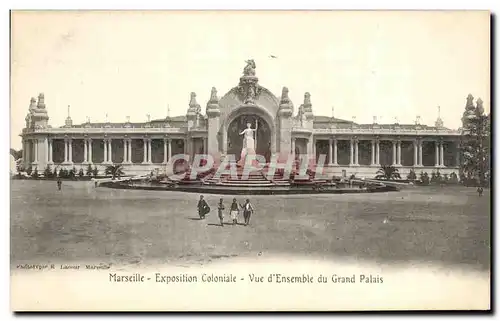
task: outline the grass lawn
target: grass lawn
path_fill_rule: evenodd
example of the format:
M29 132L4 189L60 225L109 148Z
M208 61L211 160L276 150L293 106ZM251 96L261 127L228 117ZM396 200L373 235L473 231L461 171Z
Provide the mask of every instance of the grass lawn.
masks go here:
M205 262L237 256L285 254L312 255L334 259L341 257L372 260L379 262L406 262L411 261L472 266L477 269L488 270L490 263L490 192L479 198L474 188L454 187L416 187L398 192L367 194L256 196L250 198L256 209L250 226L219 226L216 210L217 195L205 195L213 211L204 221L197 220L196 206L199 195L187 193L94 188L92 182L63 182L63 190L58 192L55 181L12 180L11 185L11 263L77 262L82 263L99 262L117 264L184 262ZM228 210L232 197L223 196ZM245 198L238 196L238 201L243 202ZM227 211L225 221L230 222Z

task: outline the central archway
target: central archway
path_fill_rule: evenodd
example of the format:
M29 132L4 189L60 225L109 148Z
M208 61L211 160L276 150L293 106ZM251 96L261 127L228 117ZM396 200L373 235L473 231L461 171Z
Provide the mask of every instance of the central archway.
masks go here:
M256 154L264 156L267 162L270 160L272 147L272 133L271 128L267 122L259 115L246 114L242 114L235 117L229 124L227 130L227 154L229 155L233 154L238 162L240 160L243 143L243 136L238 134L245 128L248 122L252 125L252 128L256 128L257 125L255 148Z

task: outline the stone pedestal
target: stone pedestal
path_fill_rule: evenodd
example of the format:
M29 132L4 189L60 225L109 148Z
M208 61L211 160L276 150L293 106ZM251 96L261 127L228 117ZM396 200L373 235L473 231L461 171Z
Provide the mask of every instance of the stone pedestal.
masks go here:
M279 124L278 133L279 141L278 139L279 145L279 149L280 159L286 160L292 153L292 125L293 127L292 113L291 109L281 109L279 112Z
M220 152L223 149L219 147L219 140L220 134L219 136L220 122L220 112L217 105L210 105L210 109L207 105L208 126L207 143L207 153L214 159L214 163L219 164L221 155Z

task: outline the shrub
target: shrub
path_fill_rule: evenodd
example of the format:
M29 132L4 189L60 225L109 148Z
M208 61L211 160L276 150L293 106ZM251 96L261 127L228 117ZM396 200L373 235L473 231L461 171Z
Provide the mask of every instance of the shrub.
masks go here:
M391 165L384 165L377 171L375 179L383 179L390 180L397 179L401 179L401 177L397 168Z
M63 168L62 167L59 171L59 177L62 178L67 178L69 177L69 173L67 169Z
M36 179L40 176L39 175L37 167L35 167L31 176Z
M89 177L91 177L93 172L92 166L89 164L86 171L86 175Z
M407 179L411 181L413 181L417 179L417 176L414 170L412 168L407 176Z
M94 166L93 172L92 172L94 177L97 177L99 172L96 166Z
M427 172L421 172L420 175L420 180L422 185L429 185L430 181L429 176Z
M73 168L69 170L68 174L68 178L74 179L76 176L77 172L75 167L73 167Z
M53 175L52 169L51 169L50 165L47 165L44 171L44 176L47 178L51 178Z
M449 179L449 183L452 184L457 184L458 182L458 177L456 173L452 172L450 175Z

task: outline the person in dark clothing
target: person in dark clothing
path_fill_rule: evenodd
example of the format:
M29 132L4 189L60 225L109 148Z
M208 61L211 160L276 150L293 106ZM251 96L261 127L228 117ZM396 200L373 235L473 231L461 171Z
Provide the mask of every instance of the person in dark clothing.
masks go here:
M205 219L205 216L210 212L210 208L204 198L202 194L198 203L198 211L200 219Z
M238 204L236 200L236 198L234 198L230 208L230 214L233 224L233 226L237 224L237 219L239 212Z
M57 184L58 190L61 190L62 186L62 182L60 178L57 179Z
M241 206L243 210L243 213L245 225L246 226L249 224L251 215L254 211L254 209L252 205L250 203L249 199L246 199L246 200L245 204Z
M479 197L481 197L483 193L483 189L480 185L477 190Z
M225 208L223 202L223 198L220 198L220 201L218 205L218 215L220 222L221 226L224 226L223 221L224 217L224 213L223 212Z

